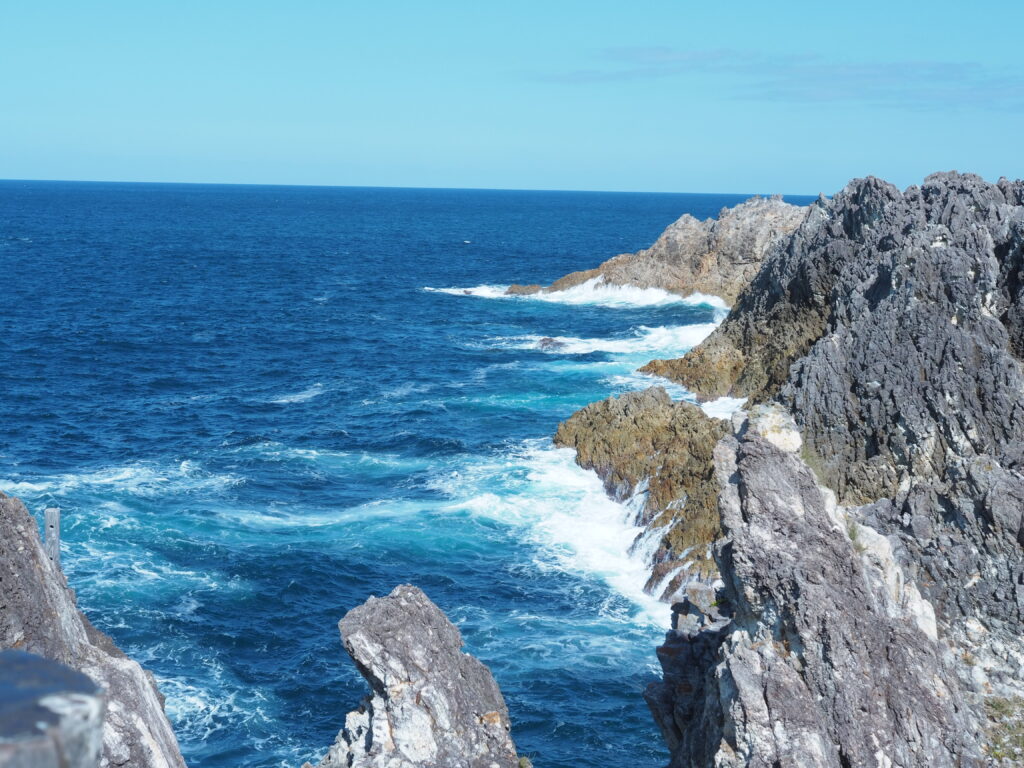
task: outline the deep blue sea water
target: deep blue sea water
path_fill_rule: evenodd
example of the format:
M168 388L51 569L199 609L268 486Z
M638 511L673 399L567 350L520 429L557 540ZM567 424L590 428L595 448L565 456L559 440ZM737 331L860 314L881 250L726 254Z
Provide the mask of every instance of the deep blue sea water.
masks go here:
M571 452L551 448L556 423L590 401L651 384L633 371L650 358L680 354L707 333L723 312L697 299L686 304L659 292L583 289L550 300L497 298L499 284L546 281L650 244L682 212L708 217L745 196L0 182L0 490L21 497L37 515L49 504L64 509L64 566L89 618L158 676L187 761L192 767L296 766L323 753L367 689L342 650L335 623L350 608L405 581L421 586L461 628L469 650L491 666L511 708L516 744L542 768L663 765L667 756L640 696L657 669L654 653L669 612L642 595L643 566L626 552L635 535L625 509L606 498L596 477L575 467ZM555 352L538 348L541 336L559 337L565 346Z

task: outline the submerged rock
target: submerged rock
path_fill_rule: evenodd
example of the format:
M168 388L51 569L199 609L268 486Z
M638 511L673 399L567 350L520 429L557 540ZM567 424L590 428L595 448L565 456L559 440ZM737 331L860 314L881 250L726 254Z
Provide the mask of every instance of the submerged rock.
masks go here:
M542 350L549 351L559 350L560 349L565 348L566 344L563 342L551 337L543 337L538 342L538 348Z
M372 598L348 613L339 623L343 644L372 690L357 710L349 713L336 741L318 766L325 768L517 768L520 764L511 738L508 711L495 680L486 666L461 650L463 643L460 632L419 588L401 584L385 598Z
M700 293L718 296L731 304L757 271L764 257L774 243L794 230L806 215L807 208L788 204L778 196L770 198L754 197L732 208L723 208L718 218L701 221L687 214L669 226L651 247L633 254L622 254L602 263L598 268L571 273L545 288L538 285L512 285L505 292L511 295L527 295L543 291L550 292L565 290L599 277L604 284L648 288L658 288L683 295Z
M134 768L185 768L177 742L163 709L163 699L151 674L117 648L111 638L96 629L76 607L74 594L68 587L60 567L47 557L40 543L37 523L20 501L0 494L0 649L16 649L30 652L61 663L86 675L106 690L107 706L104 722L101 766L130 766Z

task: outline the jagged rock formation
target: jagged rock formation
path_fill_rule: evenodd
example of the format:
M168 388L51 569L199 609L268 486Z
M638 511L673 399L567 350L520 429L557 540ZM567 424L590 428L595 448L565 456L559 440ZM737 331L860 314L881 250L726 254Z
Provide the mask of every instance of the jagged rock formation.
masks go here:
M0 494L0 649L20 649L57 661L83 673L107 690L107 709L104 724L102 766L129 766L133 768L185 768L174 734L163 710L163 700L151 675L117 648L110 638L95 628L76 607L74 594L67 586L63 571L46 557L40 543L37 523L19 500Z
M754 197L733 208L723 208L718 218L701 221L687 214L669 226L651 247L633 254L622 254L602 263L598 268L571 273L545 288L539 285L512 285L507 290L508 294L517 295L565 290L599 277L606 284L662 289L684 295L699 293L716 295L731 304L758 270L762 260L773 244L793 231L805 216L807 208L788 204L777 197Z
M976 710L967 707L951 655L937 637L934 613L895 561L889 539L849 521L829 490L822 489L799 455L800 435L781 409L755 412L736 438L726 437L715 450L725 537L717 550L725 583L713 608L677 605L675 627L659 652L665 679L649 688L645 695L671 749L673 768L716 766L787 766L843 768L847 766L979 766L981 731Z
M487 666L461 650L463 642L459 631L419 588L402 584L384 598L372 598L349 612L339 623L342 641L372 691L357 710L349 713L336 741L319 765L323 768L514 768L520 765L510 735L510 723L503 697Z
M724 537L715 554L724 585L715 611L687 599L677 606L677 627L661 651L666 682L651 691L650 702L673 750L673 766L974 765L985 759L1024 760L1020 715L1024 710L1024 303L1024 182L987 183L975 175L936 174L904 192L873 178L854 181L829 201L821 197L792 236L776 244L722 326L681 360L651 362L644 371L675 379L706 400L729 394L770 405L780 445L772 448L764 422L737 441L727 436L718 446L719 508ZM799 434L777 425L793 417ZM844 507L833 510L831 491Z
M653 557L652 574L646 588L651 593L668 581L659 591L667 600L685 580L696 577L711 578L716 571L710 548L720 534L717 506L718 487L714 476L713 445L728 432L724 421L708 417L700 408L685 402L673 402L663 388L656 387L591 404L560 425L555 436L555 444L576 449L579 466L597 471L611 497L623 502L639 492L644 494L635 522L661 538Z

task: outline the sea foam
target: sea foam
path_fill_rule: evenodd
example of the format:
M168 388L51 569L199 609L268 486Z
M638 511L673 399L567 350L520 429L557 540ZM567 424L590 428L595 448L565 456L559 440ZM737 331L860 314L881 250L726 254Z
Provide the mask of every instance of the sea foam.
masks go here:
M701 323L679 326L638 327L628 338L584 338L560 336L547 337L536 335L527 335L511 337L496 337L494 341L512 348L527 349L536 349L553 354L587 354L597 352L617 354L629 354L645 352L661 352L682 354L700 343L717 327L717 323Z
M601 275L578 285L563 290L522 295L510 295L505 292L509 286L489 284L472 287L424 288L424 291L482 298L545 302L570 305L592 305L616 308L656 307L683 304L694 306L708 306L724 312L729 308L720 297L694 293L686 297L660 288L642 288L634 286L608 284Z
M537 567L545 570L553 568L598 578L637 606L636 620L655 626L665 626L668 615L664 605L643 591L650 567L641 554L631 554L631 546L644 529L634 524L635 510L609 499L597 474L582 469L574 461L575 451L553 447L547 439L525 441L508 452L468 466L461 471L437 478L436 487L452 498L448 510L464 511L508 525L521 527L526 538L538 546Z

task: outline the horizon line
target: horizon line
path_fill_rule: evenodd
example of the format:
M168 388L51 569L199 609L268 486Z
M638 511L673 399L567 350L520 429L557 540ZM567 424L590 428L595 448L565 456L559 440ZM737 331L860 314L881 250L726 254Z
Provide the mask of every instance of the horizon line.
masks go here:
M179 186L269 187L328 189L406 190L506 192L536 192L610 194L673 195L724 195L769 197L774 196L815 198L821 193L741 192L707 191L703 192L595 189L488 187L411 186L405 185L311 184L284 183L240 182L151 181L104 179L0 178L0 183L56 183L79 184L105 184Z

